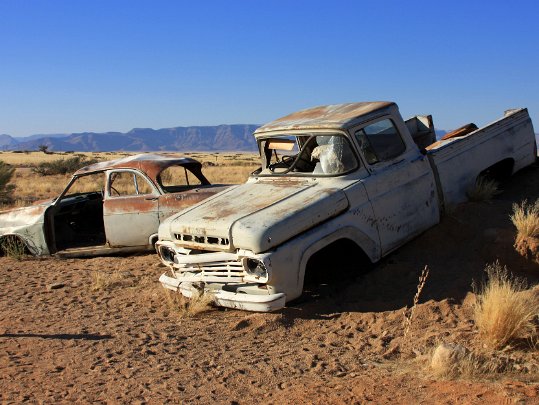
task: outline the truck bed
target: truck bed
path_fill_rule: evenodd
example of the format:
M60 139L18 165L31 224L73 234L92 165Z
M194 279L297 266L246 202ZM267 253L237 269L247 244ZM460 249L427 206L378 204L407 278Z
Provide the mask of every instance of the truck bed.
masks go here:
M438 187L440 203L444 207L454 205L467 200L467 192L473 189L478 177L487 173L489 169L499 175L510 175L528 165L533 163L536 155L534 130L527 109L508 110L504 117L497 120L464 136L439 141L427 148L427 156L433 168Z

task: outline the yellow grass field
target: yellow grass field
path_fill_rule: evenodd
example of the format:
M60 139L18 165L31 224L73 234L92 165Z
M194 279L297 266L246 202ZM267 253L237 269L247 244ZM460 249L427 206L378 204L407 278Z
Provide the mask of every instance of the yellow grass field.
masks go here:
M41 176L33 172L32 168L44 162L49 162L61 159L65 159L79 155L87 158L102 161L112 160L136 154L123 152L73 153L56 153L46 154L42 152L16 153L12 152L0 152L0 160L15 167L16 169L11 182L16 187L13 193L14 201L14 206L22 206L29 205L34 201L56 197L65 187L72 174L66 175ZM214 153L197 152L181 154L167 151L167 155L191 157L203 163L203 172L212 184L238 184L246 181L250 173L259 166L259 156L255 153L234 152Z

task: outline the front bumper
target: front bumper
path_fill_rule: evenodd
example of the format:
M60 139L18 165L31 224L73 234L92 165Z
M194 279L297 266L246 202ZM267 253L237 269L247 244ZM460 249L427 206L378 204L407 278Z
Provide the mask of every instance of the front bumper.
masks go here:
M215 303L220 306L237 309L259 312L269 312L281 309L285 306L286 296L284 293L278 293L272 294L251 284L222 284L213 283L204 285L204 293L212 295ZM159 280L164 287L173 291L179 292L183 295L189 298L196 294L200 294L200 287L195 287L193 283L179 280L164 273ZM231 291L224 290L226 288L230 289Z

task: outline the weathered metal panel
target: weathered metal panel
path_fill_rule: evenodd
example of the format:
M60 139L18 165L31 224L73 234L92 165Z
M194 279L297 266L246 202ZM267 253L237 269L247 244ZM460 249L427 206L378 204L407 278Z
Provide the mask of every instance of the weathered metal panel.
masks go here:
M44 216L52 201L47 201L32 206L8 210L0 211L0 236L7 235L16 235L23 239L27 245L31 253L38 255L43 254L48 254L49 252L44 235Z
M516 171L534 162L535 158L533 151L535 139L533 127L526 109L520 109L469 134L458 138L452 138L445 140L438 146L429 150L429 155L438 173L445 206L449 206L457 204L467 200L467 192L474 187L477 177L481 172L494 164L506 159L514 160L513 170Z
M157 185L157 176L165 169L171 166L179 165L187 167L197 174L201 174L201 163L196 160L190 158L171 156L160 154L139 154L123 158L99 163L84 167L78 170L74 175L79 175L115 169L137 169L144 173ZM202 177L202 184L210 184L203 175Z
M264 132L275 131L283 131L305 129L346 129L357 124L361 121L368 119L369 114L387 110L391 107L396 107L396 104L392 102L378 101L380 102L362 102L320 106L299 111L273 121L264 125L257 129L254 133L256 137L263 136Z
M156 232L159 225L158 206L157 197L147 196L135 196L110 198L105 200L103 206L103 212L106 238L107 242L110 247L133 246L146 246L150 235Z
M172 215L179 212L204 200L228 188L230 186L208 186L210 187L201 186L184 192L168 194L163 195L159 197L159 219L162 221Z
M317 183L301 180L285 181L258 180L227 190L216 197L197 206L195 210L187 210L176 216L173 220L166 223L173 235L192 235L191 241L183 238L182 245L187 247L226 250L237 248L244 248L258 252L280 244L298 232L295 226L305 230L346 209L348 203L343 192L329 187L321 189L316 187ZM207 237L216 237L215 244L211 245L205 244ZM218 243L219 238L226 238L230 240L230 246ZM197 237L205 237L204 242L197 242Z

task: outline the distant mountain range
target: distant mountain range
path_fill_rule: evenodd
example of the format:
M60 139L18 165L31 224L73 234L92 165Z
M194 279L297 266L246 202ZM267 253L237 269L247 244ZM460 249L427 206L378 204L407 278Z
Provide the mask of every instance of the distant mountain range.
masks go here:
M126 133L116 132L97 133L91 132L64 134L39 134L23 137L14 137L4 134L0 135L0 150L13 150L30 151L39 150L40 145L46 145L50 151L104 152L111 151L128 151L132 152L153 151L180 151L184 152L201 151L257 151L256 141L252 134L259 125L247 124L237 124L235 125L203 126L179 127L158 129L144 128L135 128ZM448 131L436 129L437 139L441 137Z
M0 135L0 150L38 150L41 145L46 145L50 151L75 151L86 152L109 151L236 151L257 151L256 143L252 134L259 125L243 124L236 125L200 126L166 128L157 130L149 128L135 128L126 133L116 132L96 133L90 132L66 134L34 135L22 138L16 138L9 135Z

